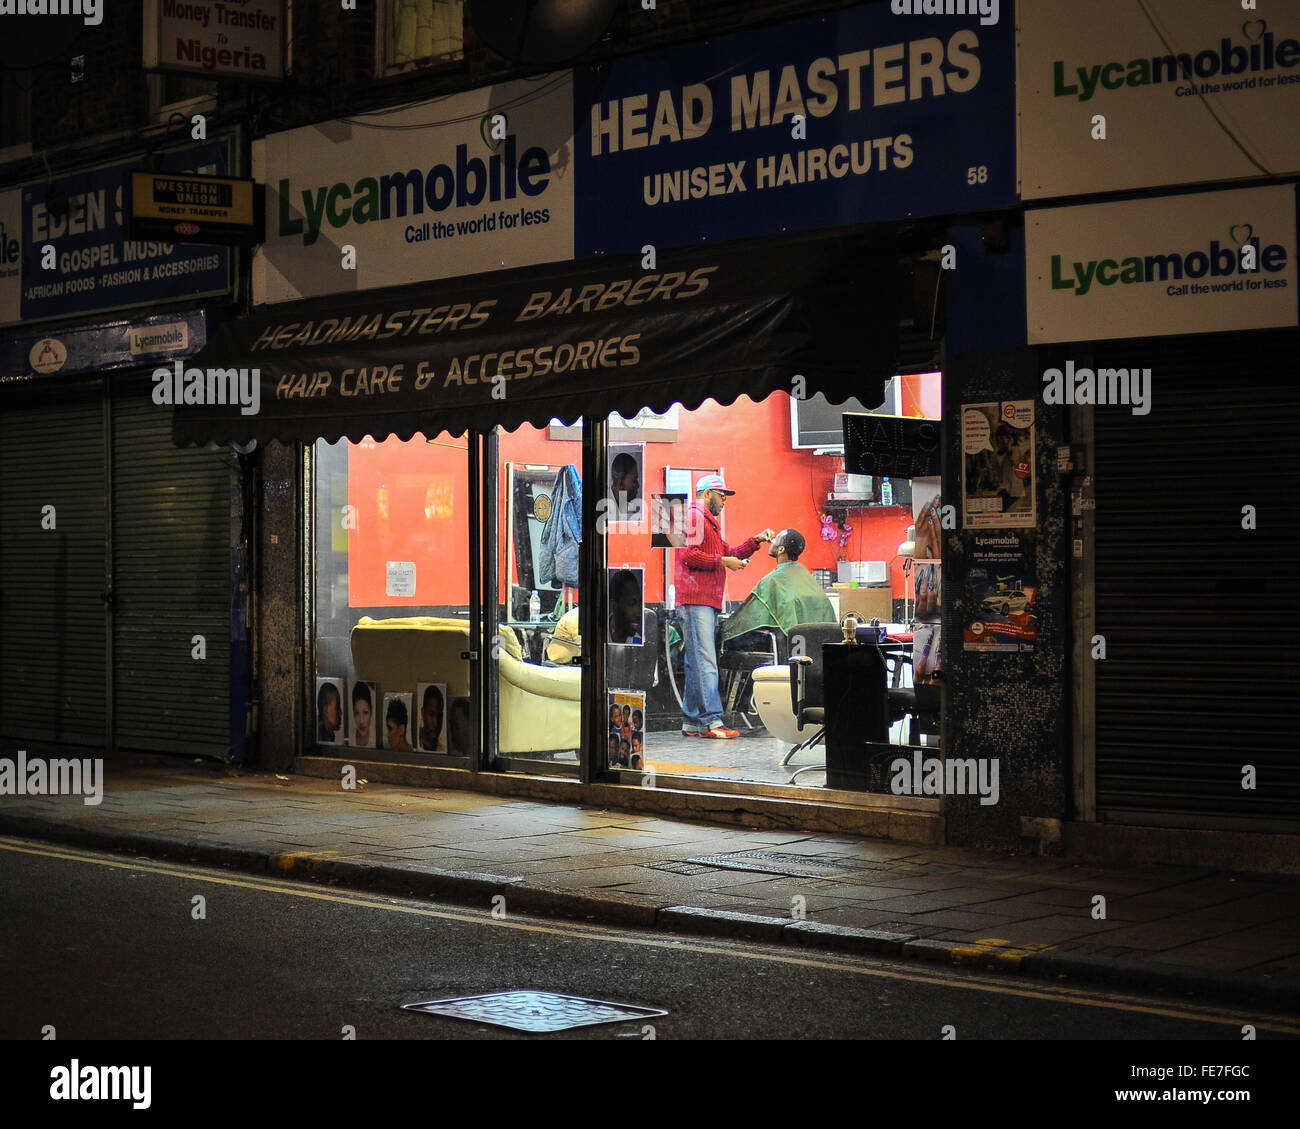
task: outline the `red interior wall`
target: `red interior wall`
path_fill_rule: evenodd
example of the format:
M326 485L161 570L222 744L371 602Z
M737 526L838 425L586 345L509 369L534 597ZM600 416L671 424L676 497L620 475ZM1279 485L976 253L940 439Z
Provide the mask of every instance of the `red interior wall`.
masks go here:
M465 441L443 435L434 442L390 440L352 445L349 462L349 504L355 507L356 528L349 535L349 602L351 606L414 606L468 603L468 487ZM694 412L680 411L676 442L646 442L642 494L662 492L664 466L722 467L729 486L737 491L726 506L725 534L733 546L765 527L799 529L809 545L800 561L809 568L835 569L840 553L838 541L822 541L819 506L833 487L833 475L843 469L842 460L790 448L789 397L778 393L757 404L744 397L726 408L710 401ZM911 522L911 507L877 507L851 512L846 559L890 561L894 595L903 596L903 573L895 552ZM582 447L578 441L549 441L544 429L525 426L500 438L501 461L580 465ZM610 562L645 564L647 601L664 600L664 550L650 549L648 532L612 533L608 540ZM728 575L727 598L740 601L775 566L763 547L746 570ZM416 596L407 598L385 596L387 560L416 562ZM504 532L506 483L502 475L497 507ZM499 596L504 600L506 577Z

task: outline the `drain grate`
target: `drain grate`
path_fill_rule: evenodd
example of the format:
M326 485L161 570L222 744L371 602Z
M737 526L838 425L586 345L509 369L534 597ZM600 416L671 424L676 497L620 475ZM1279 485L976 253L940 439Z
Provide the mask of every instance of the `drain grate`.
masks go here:
M829 878L852 877L862 870L873 871L885 869L886 865L834 857L759 851L751 851L723 855L705 856L688 859L687 863L715 868L761 873L792 877Z
M541 991L515 990L475 996L401 1005L404 1009L535 1033L547 1033L594 1025L667 1015L667 1011L605 1001L594 1000Z

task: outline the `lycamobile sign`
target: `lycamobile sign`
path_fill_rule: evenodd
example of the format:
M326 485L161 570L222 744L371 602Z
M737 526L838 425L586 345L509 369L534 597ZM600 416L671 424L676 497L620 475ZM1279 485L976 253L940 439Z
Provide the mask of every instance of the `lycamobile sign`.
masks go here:
M1278 328L1297 325L1297 189L1293 183L1077 206L1029 209L1025 218L1027 337L1029 344Z
M251 173L266 186L267 239L255 250L252 267L252 298L257 305L570 260L574 257L574 148L572 75L566 71L476 89L402 107L275 133L253 142Z
M1088 294L1093 285L1107 286L1206 278L1225 279L1240 272L1253 275L1261 271L1276 274L1286 271L1288 256L1285 246L1275 243L1261 249L1259 238L1247 238L1250 225L1243 225L1244 230L1233 228L1246 240L1239 246L1224 246L1217 240L1211 240L1206 249L1070 262L1066 271L1064 255L1051 255L1051 286L1053 290L1071 290L1078 298ZM1234 284L1211 285L1214 291L1226 290ZM1239 279L1235 284L1236 290L1243 287ZM1263 285L1268 288L1271 282L1265 278Z
M305 247L316 243L324 224L334 228L400 219L457 208L515 200L520 193L531 198L544 192L550 181L551 167L546 150L535 146L518 153L516 136L510 135L504 140L503 153L484 158L470 157L467 144L457 144L453 163L438 163L425 170L413 168L360 177L350 184L344 181L304 188L292 185L289 178L279 179L279 236L300 236ZM293 218L289 206L301 202L302 218Z
M1300 174L1300 115L1295 111L1300 88L1300 4L1295 0L1250 0L1248 9L1236 0L1029 0L1017 6L1017 95L1022 200L1034 200L1206 182L1224 183Z
M1293 68L1300 64L1300 40L1289 37L1278 43L1262 19L1244 23L1239 43L1224 36L1216 47L1159 56L1076 65L1058 59L1053 64L1053 93L1055 97L1075 97L1082 103L1091 100L1099 89L1112 90L1185 80L1244 77L1241 85L1231 89L1248 88L1254 84L1253 76L1280 68ZM1283 74L1267 81L1300 82L1300 77Z

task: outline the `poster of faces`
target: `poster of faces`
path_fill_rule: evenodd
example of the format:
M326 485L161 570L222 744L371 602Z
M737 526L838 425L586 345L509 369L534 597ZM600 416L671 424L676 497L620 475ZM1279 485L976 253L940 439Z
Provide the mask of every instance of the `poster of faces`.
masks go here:
M415 699L418 711L415 747L418 752L448 752L446 684L419 683Z
M614 521L641 523L645 517L642 489L644 465L644 444L626 443L611 443L608 447L608 480L613 509L610 519Z
M466 756L470 754L472 737L470 699L466 697L459 697L451 700L446 724L448 752L454 755Z
M644 646L643 631L643 584L644 568L640 566L624 566L608 569L608 595L609 617L607 631L608 644L615 646Z
M326 677L316 679L316 742L322 745L334 745L343 743L343 679Z
M408 693L384 693L383 698L383 748L396 751L411 752L411 726L413 695Z
M348 710L348 744L356 747L367 748L377 748L378 721L375 715L378 698L376 682L352 679L349 683Z
M609 732L608 737L608 768L642 769L644 764L645 714L645 692L627 691L610 691L608 695Z

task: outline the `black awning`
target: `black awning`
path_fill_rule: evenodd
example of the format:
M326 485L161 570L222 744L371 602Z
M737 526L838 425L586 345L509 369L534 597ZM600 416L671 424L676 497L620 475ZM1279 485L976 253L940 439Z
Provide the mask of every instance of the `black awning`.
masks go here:
M659 252L655 270L643 269L641 256L622 256L512 270L276 306L228 323L172 384L175 442L386 438L536 424L615 412L630 417L645 407L662 412L676 402L693 409L708 399L729 404L742 394L758 400L777 390L798 393L793 377L803 375L808 395L821 391L834 403L850 397L875 404L896 367L900 274L895 253L860 236L793 237ZM252 369L260 370L258 411L252 413ZM247 369L241 408L238 380L229 369Z

